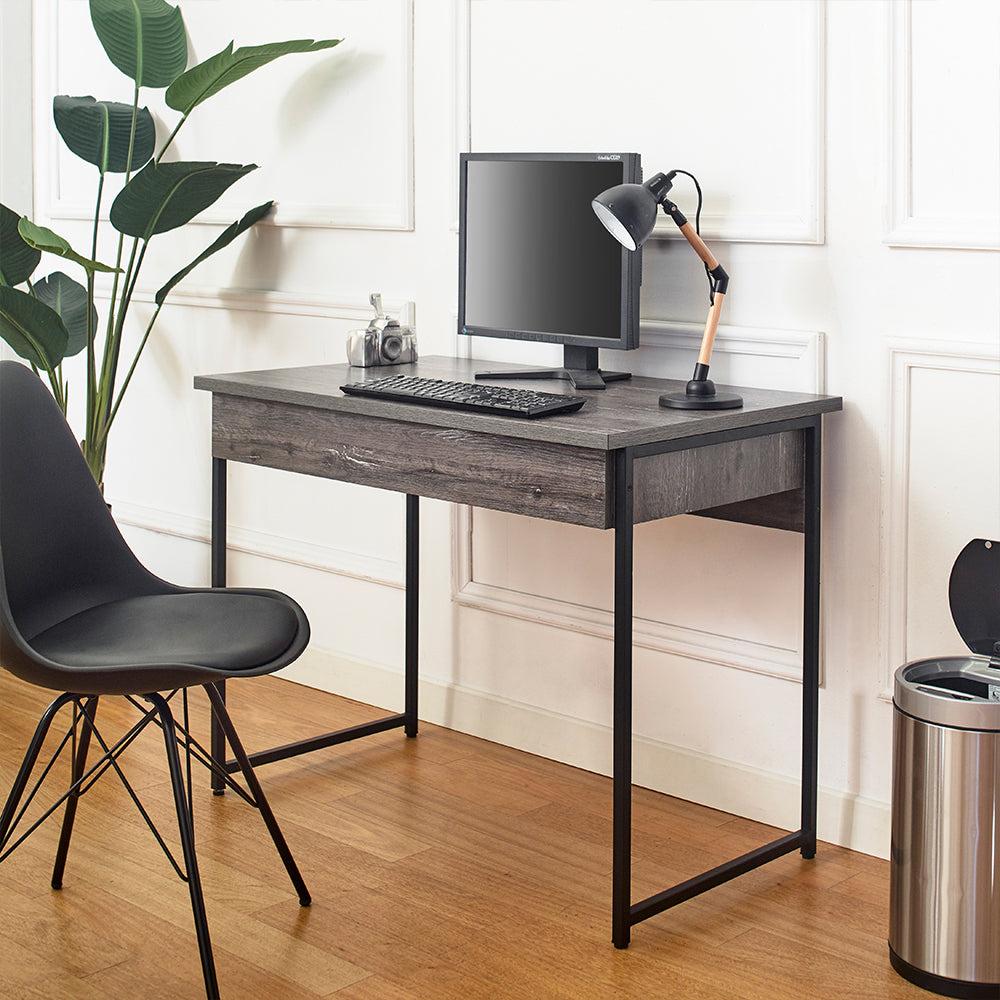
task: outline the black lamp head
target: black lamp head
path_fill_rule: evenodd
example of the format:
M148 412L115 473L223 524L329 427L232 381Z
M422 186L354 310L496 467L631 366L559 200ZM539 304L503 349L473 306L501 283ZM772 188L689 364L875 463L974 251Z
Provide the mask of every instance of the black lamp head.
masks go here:
M606 229L627 249L633 251L639 248L650 236L655 224L658 206L671 187L671 178L659 172L644 184L620 184L605 190L592 201L593 210Z

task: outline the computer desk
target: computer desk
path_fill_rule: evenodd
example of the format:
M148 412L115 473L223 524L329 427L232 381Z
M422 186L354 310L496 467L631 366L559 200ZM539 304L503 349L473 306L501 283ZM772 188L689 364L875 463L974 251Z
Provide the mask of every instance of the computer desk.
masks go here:
M405 702L404 713L253 754L250 761L262 765L398 727L409 737L417 736L419 496L614 531L612 941L618 949L628 946L633 925L796 849L807 859L816 852L822 414L843 408L839 397L743 388L744 408L719 411L682 411L659 408L657 395L680 384L641 376L587 394L588 403L579 412L534 420L470 413L345 396L338 387L363 375L360 369L331 365L197 377L194 387L212 392L212 586L226 584L226 462L235 461L405 493ZM804 533L801 827L793 833L638 902L631 902L633 525L680 514L694 514ZM503 365L431 356L412 366L369 370L374 377L394 372L471 382L474 371ZM222 732L216 727L212 734L212 755L232 773ZM543 392L573 391L566 383L538 383ZM215 776L214 789L221 794L224 784Z

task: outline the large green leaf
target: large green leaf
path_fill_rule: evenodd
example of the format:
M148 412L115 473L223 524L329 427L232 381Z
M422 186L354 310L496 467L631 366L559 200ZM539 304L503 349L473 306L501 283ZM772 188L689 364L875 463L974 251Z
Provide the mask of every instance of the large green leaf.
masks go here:
M168 282L157 291L155 298L157 305L161 305L173 287L186 277L196 266L215 253L232 243L237 237L250 228L269 213L274 203L270 201L248 211L239 221L233 223L222 232L219 237L191 262L171 277Z
M21 217L18 226L18 231L22 239L37 250L53 254L81 265L89 272L121 272L120 268L107 265L83 256L74 251L67 240L50 229L36 225L25 217Z
M0 203L0 282L9 285L17 285L29 278L38 264L41 256L40 252L26 243L21 237L18 231L20 215L4 205Z
M201 63L189 69L170 84L165 96L168 106L185 114L213 95L259 68L284 55L313 52L331 48L339 44L341 39L314 40L310 39L299 39L238 48L234 51L232 41L220 52Z
M126 172L129 168L129 148L132 120L132 105L117 102L97 101L92 97L56 96L53 101L53 114L56 127L69 149L79 157L98 167L100 172ZM136 170L146 163L153 154L155 143L155 127L153 119L146 107L137 110L135 136L130 169Z
M187 63L187 41L181 10L161 0L90 0L90 11L94 28L111 62L140 86L159 88L166 87L184 71Z
M47 370L55 368L65 355L68 342L68 334L60 317L54 310L25 292L10 287L0 286L0 335L17 354L36 365Z
M34 295L59 315L67 331L68 341L65 351L65 357L75 356L87 346L88 330L88 311L91 318L91 329L96 330L98 318L96 308L89 302L86 288L64 273L57 271L34 284Z
M192 162L182 161L162 163L150 163L135 175L115 199L110 212L111 223L119 232L144 239L180 227L217 200L230 186L257 166L209 162Z

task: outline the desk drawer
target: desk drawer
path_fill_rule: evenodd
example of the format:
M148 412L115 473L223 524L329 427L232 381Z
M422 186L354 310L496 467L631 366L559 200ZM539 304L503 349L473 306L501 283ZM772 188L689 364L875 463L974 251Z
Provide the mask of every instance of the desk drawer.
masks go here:
M602 528L612 525L610 461L607 452L359 415L215 393L213 399L213 455L218 458L542 518Z

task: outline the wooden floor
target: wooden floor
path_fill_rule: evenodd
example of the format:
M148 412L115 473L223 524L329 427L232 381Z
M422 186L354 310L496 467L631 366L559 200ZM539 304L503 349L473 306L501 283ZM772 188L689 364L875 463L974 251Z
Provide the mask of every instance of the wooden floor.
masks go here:
M887 864L825 844L814 862L791 855L635 928L631 950L617 953L609 942L611 785L607 778L426 725L417 740L405 740L398 730L259 771L315 899L311 909L301 910L257 814L233 794L213 799L199 774L196 795L198 849L223 996L230 1000L333 997L343 1000L411 1000L415 998L754 998L886 998L927 996L894 976L886 960ZM53 819L0 867L0 996L7 998L200 998L203 990L186 889L175 877L113 773L107 775L82 801L63 891L48 888L59 824ZM780 835L774 829L637 788L634 798L634 894L646 895ZM261 747L376 717L380 711L270 677L231 685L231 705L247 746ZM48 698L0 671L0 790L5 794L40 711ZM173 847L174 817L160 734L147 732L126 757L126 771ZM118 700L100 707L105 738L122 732L135 712ZM69 777L60 761L40 799L51 802ZM205 697L196 694L196 732L206 732Z

